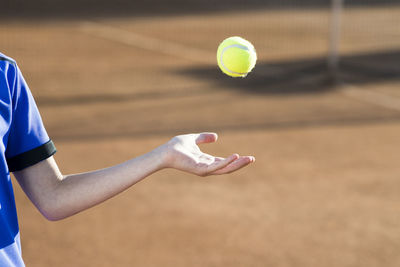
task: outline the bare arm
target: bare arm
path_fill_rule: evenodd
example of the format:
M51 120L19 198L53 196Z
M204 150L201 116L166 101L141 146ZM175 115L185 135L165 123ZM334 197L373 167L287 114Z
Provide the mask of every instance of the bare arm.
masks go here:
M148 153L118 165L104 169L85 173L69 175L62 175L53 157L50 158L14 174L26 194L45 217L50 220L58 220L70 216L104 201L125 190L139 181L155 172L165 168L173 168L201 176L230 173L239 169L254 161L254 157L234 154L226 158L215 157L202 152L197 145L216 141L218 135L211 133L183 135L175 137L165 144Z

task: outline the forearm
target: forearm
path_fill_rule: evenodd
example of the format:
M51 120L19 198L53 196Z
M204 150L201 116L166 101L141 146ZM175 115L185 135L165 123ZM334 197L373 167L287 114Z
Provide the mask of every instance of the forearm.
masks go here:
M54 199L57 203L56 210L52 212L57 218L55 219L66 217L74 214L98 204L120 193L139 181L160 169L162 165L157 151L153 151L146 154L123 163L112 167L96 171L78 174L68 175L64 177L59 183L54 193Z
M49 173L59 173L57 179L38 179L37 183L44 183L34 186L31 185L35 180L24 179L25 183L21 184L24 190L32 201L46 218L50 220L58 220L72 215L96 205L108 199L125 190L134 184L153 173L163 168L162 156L159 148L148 153L118 165L104 169L90 172L62 176L55 163L49 163L57 168L57 172L46 172ZM47 173L40 169L39 173ZM39 165L37 168L44 168ZM30 170L31 173L35 171Z

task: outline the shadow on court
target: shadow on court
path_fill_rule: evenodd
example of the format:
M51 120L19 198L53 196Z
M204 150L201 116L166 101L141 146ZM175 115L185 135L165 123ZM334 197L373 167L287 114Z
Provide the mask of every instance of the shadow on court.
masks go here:
M373 53L349 55L342 57L337 71L330 70L327 66L326 58L308 58L300 60L281 62L258 62L253 72L248 75L245 79L239 78L232 78L222 74L215 66L179 70L180 74L193 76L199 79L208 79L222 88L236 89L244 93L271 94L293 94L320 93L330 90L334 90L342 83L350 83L356 85L396 80L400 80L400 50L395 50Z
M178 70L178 75L188 75L200 79L206 79L215 84L217 88L232 89L248 94L273 94L277 95L319 93L337 89L341 83L350 83L354 85L361 85L379 82L400 80L400 50L366 54L350 55L341 57L340 67L337 73L332 73L327 67L326 58L311 58L282 62L258 62L254 71L245 78L232 78L225 75L215 66ZM42 96L35 99L40 107L52 106L58 106L81 105L101 103L111 103L134 102L152 99L183 98L195 94L199 96L212 94L215 90L200 89L195 91L168 91L115 94L110 93L104 94L61 96Z
M69 1L65 0L35 0L37 1L23 0L18 1L12 0L3 0L0 12L0 19L33 19L37 20L56 19L68 19L106 17L119 17L138 16L161 15L181 15L202 13L221 12L240 10L269 9L304 9L330 7L330 1L324 0L302 0L301 2L294 0L228 0L221 1L207 0L172 0L168 1L158 0L136 1L122 0L106 1L84 0L73 0ZM354 0L345 2L346 6L398 4L398 0Z

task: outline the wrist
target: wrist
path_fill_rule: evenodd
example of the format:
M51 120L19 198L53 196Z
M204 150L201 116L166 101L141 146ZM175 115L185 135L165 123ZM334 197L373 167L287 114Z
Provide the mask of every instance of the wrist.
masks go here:
M156 171L164 169L169 167L168 150L168 144L164 144L154 149L153 151L149 152L151 158L153 163L156 170Z

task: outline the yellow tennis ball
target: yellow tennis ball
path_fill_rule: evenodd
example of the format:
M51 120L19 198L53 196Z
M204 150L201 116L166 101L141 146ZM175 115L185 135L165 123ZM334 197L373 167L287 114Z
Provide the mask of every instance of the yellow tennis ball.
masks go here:
M257 59L257 55L254 47L249 41L237 36L233 36L235 37L230 37L221 42L218 48L217 53L217 60L219 68L226 74L233 77L245 77L254 68Z

